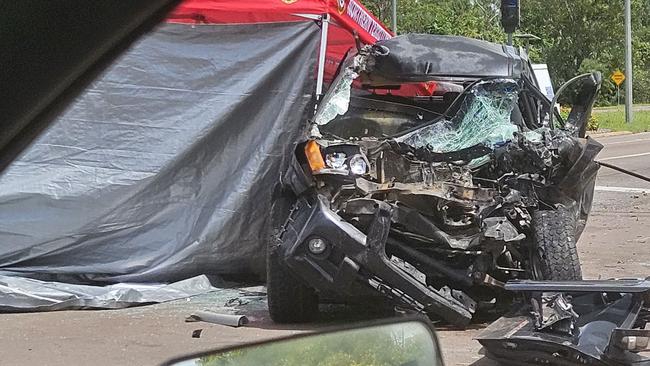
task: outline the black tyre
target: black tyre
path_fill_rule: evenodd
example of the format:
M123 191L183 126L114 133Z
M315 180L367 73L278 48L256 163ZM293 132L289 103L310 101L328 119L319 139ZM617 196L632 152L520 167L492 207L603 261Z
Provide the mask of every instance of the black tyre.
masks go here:
M312 321L318 316L318 298L314 290L299 282L279 260L278 256L273 250L269 250L267 257L267 298L269 311L272 321L279 323L299 323Z
M575 213L561 205L557 210L537 211L532 213L533 251L532 256L533 278L541 280L582 280L581 269L576 244L576 217Z
M289 212L296 199L292 194L284 192L275 197L272 213L272 233L267 247L266 264L267 298L269 311L272 321L279 323L300 323L314 320L318 315L318 297L315 291L298 280L280 260L277 251L277 230L286 220Z

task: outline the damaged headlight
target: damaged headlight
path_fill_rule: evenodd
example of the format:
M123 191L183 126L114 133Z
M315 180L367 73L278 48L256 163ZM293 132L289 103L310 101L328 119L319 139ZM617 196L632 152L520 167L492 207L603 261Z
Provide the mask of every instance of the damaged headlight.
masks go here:
M366 160L362 155L358 154L350 158L349 165L351 173L358 175L361 175L366 174L367 170L367 165Z
M346 153L339 152L335 153L327 154L325 160L327 166L334 169L341 169L345 168L345 164L347 157Z
M312 174L363 175L368 172L368 163L367 159L361 152L359 146L349 144L335 145L324 147L320 146L316 141L310 139L305 146L305 154L311 170Z

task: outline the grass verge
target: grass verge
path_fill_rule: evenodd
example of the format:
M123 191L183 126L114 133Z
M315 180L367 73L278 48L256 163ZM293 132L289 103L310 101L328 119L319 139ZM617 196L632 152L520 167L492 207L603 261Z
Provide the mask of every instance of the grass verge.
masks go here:
M650 111L635 111L633 114L633 121L630 125L625 122L625 112L623 107L618 110L612 111L601 111L592 114L597 119L599 131L601 129L608 129L613 131L650 132Z

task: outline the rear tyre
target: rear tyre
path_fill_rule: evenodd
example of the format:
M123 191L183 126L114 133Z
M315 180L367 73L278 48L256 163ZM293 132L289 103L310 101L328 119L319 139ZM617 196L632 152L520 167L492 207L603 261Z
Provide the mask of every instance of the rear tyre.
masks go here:
M540 280L582 280L581 269L576 244L576 214L562 205L557 210L537 211L533 212L532 219L533 242L534 246L532 256L533 278Z

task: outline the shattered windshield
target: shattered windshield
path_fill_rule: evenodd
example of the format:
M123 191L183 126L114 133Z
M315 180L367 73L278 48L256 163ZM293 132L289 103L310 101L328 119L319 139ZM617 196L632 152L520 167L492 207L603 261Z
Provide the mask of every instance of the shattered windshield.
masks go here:
M334 82L320 105L314 120L322 131L341 138L350 138L371 137L382 138L407 133L395 139L415 147L426 147L435 152L450 152L480 144L484 144L493 147L512 139L513 133L519 130L517 124L512 121L513 112L517 111L519 85L513 79L486 79L472 84L449 108L441 118L424 119L418 115L401 114L395 110L390 113L373 108L353 108L350 103L352 96L352 83L358 75L352 67L345 68Z
M315 116L315 122L319 125L325 125L340 115L344 115L348 110L350 102L352 85L353 81L359 76L351 67L346 67L334 81L328 92L323 99Z
M433 151L442 153L456 151L479 144L483 144L493 147L512 139L514 133L518 131L518 127L511 120L511 116L517 105L518 97L518 87L515 81L504 79L497 79L478 82L469 89L461 103L457 113L450 118L444 118L397 138L397 140L417 148L426 147Z
M368 137L382 138L392 136L409 130L441 115L446 108L439 108L423 107L409 99L398 95L402 88L414 85L396 83L383 87L367 89L361 87L362 81L358 79L364 69L363 58L354 57L346 60L340 72L330 86L327 92L320 102L313 121L319 131L331 136L344 139ZM463 86L457 86L461 92Z

